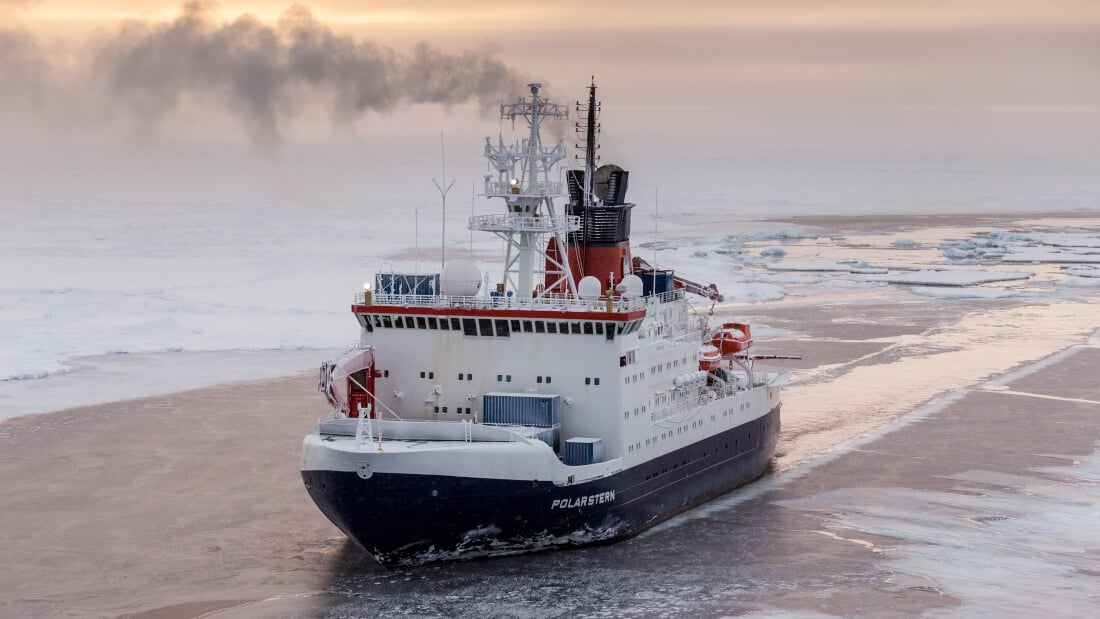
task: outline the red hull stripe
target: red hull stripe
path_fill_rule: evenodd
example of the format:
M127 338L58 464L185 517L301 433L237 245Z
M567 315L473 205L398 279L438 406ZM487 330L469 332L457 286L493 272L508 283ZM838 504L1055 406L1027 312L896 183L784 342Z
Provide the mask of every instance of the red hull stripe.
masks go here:
M623 322L645 317L645 309L628 312L604 312L596 311L588 312L509 309L483 309L452 307L446 308L369 305L356 304L351 306L351 311L356 314L444 316L451 317L478 317L538 319L617 321Z

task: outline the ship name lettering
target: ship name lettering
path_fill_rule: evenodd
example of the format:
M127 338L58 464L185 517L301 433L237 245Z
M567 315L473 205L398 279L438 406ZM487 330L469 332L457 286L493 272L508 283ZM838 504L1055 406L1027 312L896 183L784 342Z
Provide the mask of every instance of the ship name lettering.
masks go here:
M556 499L552 501L551 509L555 509L562 508L562 509L593 506L605 503L615 501L615 491L612 490L601 493L564 499Z

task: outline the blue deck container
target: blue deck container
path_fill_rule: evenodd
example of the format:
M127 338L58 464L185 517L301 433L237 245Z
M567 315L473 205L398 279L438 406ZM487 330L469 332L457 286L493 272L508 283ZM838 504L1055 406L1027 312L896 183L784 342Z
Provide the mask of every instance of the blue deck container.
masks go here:
M389 273L377 273L375 277L375 290L381 294L434 296L439 294L439 274L411 274Z
M603 461L603 442L601 438L575 437L565 440L564 459L564 464L572 466L578 466L596 463Z
M543 427L549 428L560 424L560 396L556 394L499 393L489 393L484 395L482 421L486 424L513 425Z

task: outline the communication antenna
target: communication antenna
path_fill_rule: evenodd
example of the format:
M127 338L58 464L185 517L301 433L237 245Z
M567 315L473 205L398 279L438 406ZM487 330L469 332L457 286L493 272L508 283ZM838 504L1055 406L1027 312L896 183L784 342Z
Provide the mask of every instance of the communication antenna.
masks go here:
M653 273L654 289L656 286L656 281L658 265L658 250L659 238L658 234L659 216L659 187L655 187L655 192L654 207L655 211L654 228L654 256Z
M414 209L414 236L416 263L416 274L419 274L419 260L420 256L419 247L419 209Z
M475 186L476 184L473 180L471 183L471 211L470 215L472 220L474 216L475 201L476 195L476 191ZM471 226L470 231L470 241L469 239L470 247L470 260L473 260L473 229Z
M441 194L442 208L442 227L441 250L441 264L440 273L442 273L445 265L446 227L446 198L447 194L453 186L454 182L453 178L447 185L445 168L445 149L443 132L441 132L442 183L433 178L432 181ZM442 184L446 184L446 189L442 188Z

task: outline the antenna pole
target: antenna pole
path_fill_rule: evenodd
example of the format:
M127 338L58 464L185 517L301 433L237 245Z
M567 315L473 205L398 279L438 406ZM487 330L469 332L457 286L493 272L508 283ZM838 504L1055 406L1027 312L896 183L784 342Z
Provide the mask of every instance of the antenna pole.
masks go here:
M416 267L416 273L419 274L419 220L418 216L419 214L419 209L414 209L414 233L415 245Z
M441 132L442 183L434 179L432 181L441 194L442 208L442 227L441 250L441 264L440 273L442 274L445 266L446 226L446 196L454 184L453 178L444 190L442 184L447 184L445 168L445 149L443 132Z
M655 198L654 207L655 211L654 230L654 256L653 275L654 289L657 275L658 263L658 249L659 237L658 233L659 215L659 187L655 187Z

